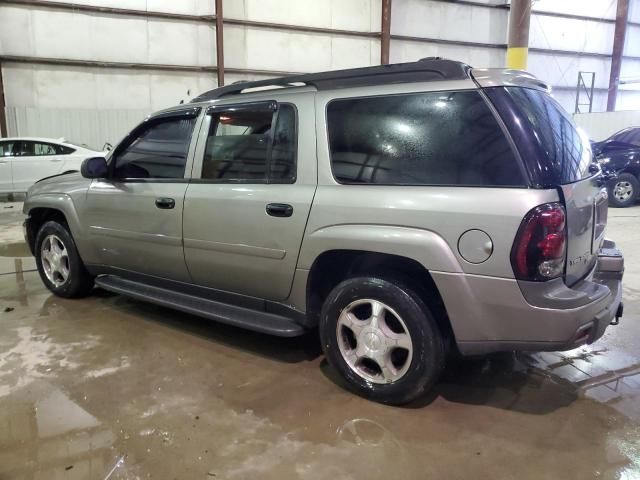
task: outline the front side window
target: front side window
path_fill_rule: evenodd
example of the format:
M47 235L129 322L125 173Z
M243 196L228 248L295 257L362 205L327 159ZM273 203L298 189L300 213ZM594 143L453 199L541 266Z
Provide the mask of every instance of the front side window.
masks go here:
M0 142L0 157L6 157L13 156L13 154L14 142Z
M190 142L196 120L196 117L171 117L163 119L151 119L148 125L143 125L130 141L124 144L114 155L115 164L113 174L115 178L129 178L134 179L141 178L172 179L184 177L186 161Z
M275 111L271 103L226 110L216 110L211 113L211 120L205 150L201 178L220 182L291 183L295 178L296 120L294 107L282 103Z
M522 186L526 184L519 165L505 136L485 101L477 91L455 91L451 92L435 92L335 100L327 106L327 118L332 170L337 182L354 184L495 186Z
M16 144L13 152L14 156L35 156L35 143L31 141L21 141Z

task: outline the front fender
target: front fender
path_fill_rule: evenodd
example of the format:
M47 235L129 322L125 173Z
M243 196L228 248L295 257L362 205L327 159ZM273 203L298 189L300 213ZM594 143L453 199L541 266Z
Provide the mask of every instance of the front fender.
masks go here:
M461 266L446 242L442 237L431 231L423 229L395 226L363 224L341 224L322 228L305 235L297 268L309 270L315 261L322 253L332 250L347 250L366 251L396 255L409 258L416 261L428 270L456 273L462 272Z
M81 257L85 263L93 263L94 259L93 249L89 245L87 241L86 231L81 222L71 194L65 193L37 193L32 195L28 195L24 203L23 212L28 216L34 209L45 208L59 211L64 215ZM38 232L33 232L34 237Z

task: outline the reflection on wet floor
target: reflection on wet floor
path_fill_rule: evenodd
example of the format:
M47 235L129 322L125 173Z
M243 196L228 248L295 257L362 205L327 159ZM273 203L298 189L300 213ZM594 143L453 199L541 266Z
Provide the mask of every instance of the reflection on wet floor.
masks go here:
M98 290L89 298L75 301L52 297L42 286L37 273L19 265L11 274L0 275L0 479L134 479L139 478L310 479L539 478L639 480L640 474L640 330L637 298L625 292L626 311L620 326L610 329L601 341L569 352L503 354L452 361L432 395L420 403L403 408L386 407L363 400L336 386L333 373L321 356L315 333L299 339L277 339L228 327Z

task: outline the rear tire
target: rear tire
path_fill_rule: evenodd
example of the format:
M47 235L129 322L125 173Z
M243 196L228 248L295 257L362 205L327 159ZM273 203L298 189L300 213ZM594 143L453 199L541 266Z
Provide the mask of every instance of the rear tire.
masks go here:
M374 277L359 277L344 280L332 290L323 305L319 327L323 350L330 365L338 371L355 393L378 402L397 405L406 404L423 396L437 381L443 369L446 357L443 337L430 310L416 293L402 283Z
M608 189L610 206L618 208L625 208L634 204L640 192L640 182L633 174L627 173L622 173L609 182Z
M55 221L48 221L42 225L37 234L35 244L35 254L38 271L43 282L48 289L57 296L68 298L77 298L86 296L92 291L94 284L94 277L86 269L80 257L73 239L66 224Z

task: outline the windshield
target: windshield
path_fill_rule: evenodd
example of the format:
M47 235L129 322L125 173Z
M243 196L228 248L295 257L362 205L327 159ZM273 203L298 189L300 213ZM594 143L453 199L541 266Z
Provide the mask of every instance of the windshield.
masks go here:
M587 137L582 130L576 127L568 113L547 93L537 90L519 87L496 87L485 89L491 100L500 112L514 140L534 183L541 186L560 185L576 182L590 176L589 167L592 161L591 147Z

